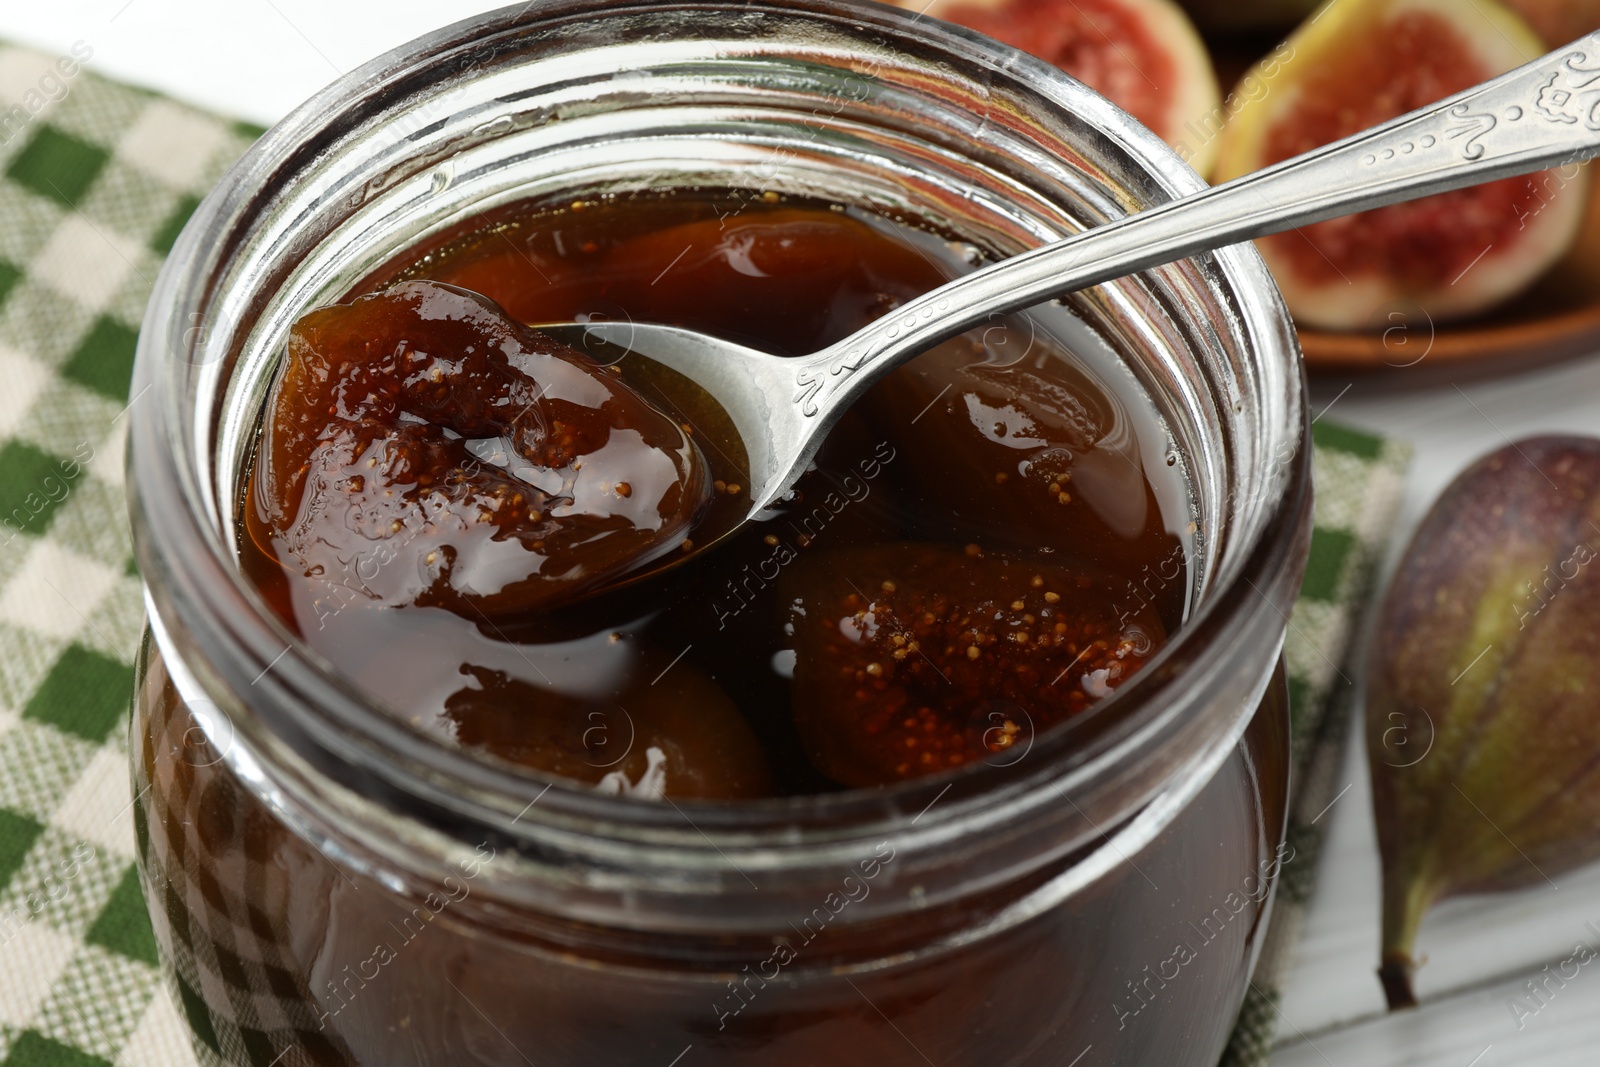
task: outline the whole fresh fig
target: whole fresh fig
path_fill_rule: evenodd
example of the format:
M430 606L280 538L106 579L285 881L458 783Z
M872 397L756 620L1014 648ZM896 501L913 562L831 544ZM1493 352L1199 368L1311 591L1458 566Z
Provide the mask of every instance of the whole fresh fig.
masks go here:
M1435 902L1452 895L1504 890L1545 882L1600 855L1600 580L1600 439L1543 436L1512 444L1476 462L1444 492L1415 534L1383 604L1367 683L1366 732L1383 873L1382 978L1391 1008L1412 1005L1413 945L1423 916Z

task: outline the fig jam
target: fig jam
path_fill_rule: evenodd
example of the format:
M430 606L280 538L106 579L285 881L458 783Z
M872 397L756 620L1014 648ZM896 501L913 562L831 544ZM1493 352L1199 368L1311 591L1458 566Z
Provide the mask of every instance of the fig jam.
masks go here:
M1034 736L1079 714L1126 681L1185 619L1194 533L1188 490L1159 420L1107 346L1059 306L1003 320L923 355L879 384L837 427L791 500L704 551L692 543L721 510L740 508L739 450L703 408L528 332L523 323L630 317L679 324L792 354L809 353L985 259L983 250L909 224L827 204L684 193L515 210L396 260L344 302L304 319L242 495L241 565L275 611L316 652L386 707L449 744L613 793L722 801L788 797L891 784L980 761L1023 770ZM1281 674L1225 761L1147 837L1120 829L1012 872L974 865L975 888L945 902L924 901L918 854L895 829L812 886L765 872L722 871L740 899L685 894L697 923L660 925L636 888L614 890L627 907L596 920L570 902L609 892L611 872L582 867L563 884L498 836L474 838L444 870L397 868L371 834L350 834L265 799L213 745L215 710L183 702L161 654L143 663L134 770L143 870L157 938L203 1062L351 1067L642 1064L1011 1067L1216 1063L1244 992L1283 852L1288 719ZM586 464L619 433L633 433L630 461L660 462L656 479L609 469L583 494ZM559 380L591 399L578 410L541 406ZM992 835L1039 849L1032 827L995 825ZM968 846L957 843L946 861L966 872ZM774 814L774 841L789 841L787 815ZM680 812L689 835L701 816L686 800Z
M708 513L742 514L743 447L694 396L624 374L618 365L556 343L525 324L623 318L683 326L784 355L813 353L984 260L974 246L882 217L818 202L681 193L511 210L368 282L362 296L301 319L266 417L244 509L243 567L283 619L315 650L390 709L447 741L568 778L648 796L726 798L801 794L904 780L1006 755L1103 698L1134 673L1183 619L1187 496L1164 441L1145 401L1090 334L1029 317L1006 320L923 355L882 382L840 423L790 497L712 548L696 551Z

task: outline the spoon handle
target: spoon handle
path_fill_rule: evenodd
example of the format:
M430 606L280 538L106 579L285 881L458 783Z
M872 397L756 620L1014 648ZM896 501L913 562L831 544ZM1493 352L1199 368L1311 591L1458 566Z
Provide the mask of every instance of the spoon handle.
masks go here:
M796 406L808 419L854 401L877 378L893 366L1000 313L1013 312L1063 294L1209 250L1347 214L1565 164L1576 164L1600 152L1600 36L1599 32L1476 87L1363 132L1243 177L1021 254L954 281L912 301L844 341L805 360L797 373Z

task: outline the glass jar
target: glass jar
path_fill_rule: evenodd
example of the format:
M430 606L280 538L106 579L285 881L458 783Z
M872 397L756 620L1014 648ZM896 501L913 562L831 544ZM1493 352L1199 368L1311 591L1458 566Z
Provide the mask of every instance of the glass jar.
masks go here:
M817 0L610 5L554 0L467 21L401 48L336 82L267 134L197 210L158 281L138 351L130 443L131 506L150 613L131 746L141 867L162 954L203 1062L242 1065L940 1064L1214 1064L1242 999L1284 852L1288 710L1277 662L1308 545L1310 492L1302 377L1289 319L1258 256L1241 246L1061 298L1108 345L1162 418L1193 495L1186 623L1150 664L1089 715L1037 740L1024 758L875 790L732 804L648 802L570 787L447 747L374 704L291 636L236 567L237 510L260 412L292 320L497 207L533 198L668 188L778 189L922 220L1005 254L1200 188L1201 181L1147 131L1071 78L992 42L904 11Z

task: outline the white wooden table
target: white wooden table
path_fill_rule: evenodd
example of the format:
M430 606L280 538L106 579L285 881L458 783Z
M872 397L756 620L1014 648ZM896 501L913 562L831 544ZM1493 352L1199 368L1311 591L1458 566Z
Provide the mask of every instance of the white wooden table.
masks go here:
M1484 1067L1535 1064L1545 1067L1589 1067L1600 1062L1600 963L1589 965L1519 1029L1508 1003L1530 975L1567 957L1578 941L1600 950L1600 867L1559 877L1549 886L1510 896L1453 902L1435 911L1423 928L1418 950L1429 957L1417 980L1423 1008L1387 1017L1374 971L1378 950L1378 865L1364 759L1357 746L1347 758L1348 790L1327 817L1332 825L1300 952L1282 1007L1288 1024L1273 1067ZM383 0L5 0L0 5L0 36L59 53L81 40L94 49L91 68L222 112L270 124L329 80L372 56L446 22L500 6L496 0ZM1414 442L1416 458L1388 567L1428 506L1457 470L1509 439L1550 431L1600 432L1600 360L1599 356L1542 370L1458 384L1443 376L1418 389L1398 370L1360 379L1328 378L1313 383L1314 403L1333 419Z
M1345 780L1353 786L1330 813L1331 827L1295 970L1287 983L1283 1010L1289 1024L1273 1066L1454 1067L1533 1064L1563 1067L1600 1064L1600 966L1591 963L1564 987L1519 1028L1509 1000L1520 993L1531 1008L1541 1006L1520 989L1531 973L1570 957L1579 941L1600 952L1600 866L1556 877L1554 884L1511 895L1448 902L1425 921L1417 951L1429 958L1417 976L1422 1009L1389 1017L1375 975L1379 941L1379 871L1364 753L1357 742L1347 754ZM1543 432L1600 433L1600 356L1538 370L1458 384L1442 376L1423 389L1394 387L1402 372L1361 378L1323 378L1312 387L1315 411L1333 403L1327 417L1414 442L1416 454L1385 577L1428 507L1454 475L1479 456L1510 441Z

